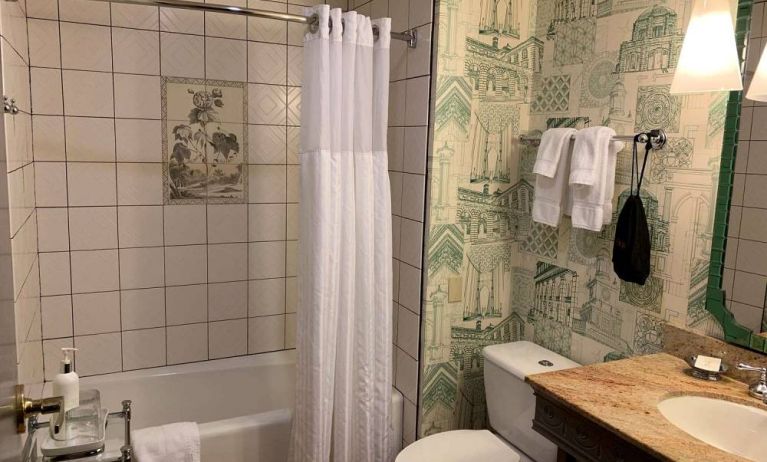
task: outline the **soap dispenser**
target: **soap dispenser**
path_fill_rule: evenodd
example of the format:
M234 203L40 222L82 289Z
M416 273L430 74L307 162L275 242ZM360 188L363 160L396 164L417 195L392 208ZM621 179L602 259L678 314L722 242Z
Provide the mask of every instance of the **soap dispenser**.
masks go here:
M74 370L74 365L70 356L78 349L76 348L65 347L61 349L63 357L59 374L56 375L53 381L53 396L62 396L65 407L60 411L65 413L79 406L80 391L79 390L79 376ZM67 438L66 431L66 422L64 427L57 432L51 427L51 435L56 439L61 440Z

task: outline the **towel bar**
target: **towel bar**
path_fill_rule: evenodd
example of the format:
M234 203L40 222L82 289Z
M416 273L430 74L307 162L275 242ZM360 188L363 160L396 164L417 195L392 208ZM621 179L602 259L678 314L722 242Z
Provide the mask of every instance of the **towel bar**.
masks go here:
M639 133L636 135L621 135L615 136L610 140L616 142L632 142L637 135L641 138L638 140L642 143L650 142L654 150L658 150L663 149L667 142L667 137L663 129L655 129L647 132ZM520 136L519 141L537 146L540 142L540 137ZM575 135L573 135L572 140L575 140Z

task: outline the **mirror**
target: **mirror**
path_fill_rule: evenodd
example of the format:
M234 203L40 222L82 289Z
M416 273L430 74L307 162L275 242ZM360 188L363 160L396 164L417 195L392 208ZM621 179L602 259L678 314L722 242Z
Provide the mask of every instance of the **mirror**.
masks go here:
M765 298L767 283L767 213L765 197L767 190L767 140L767 115L767 106L743 99L743 92L731 92L727 103L724 138L719 179L706 301L706 308L721 324L725 341L767 353L767 313ZM745 68L746 88L759 60L764 4L753 5L751 0L741 0L738 5L736 33L739 52L745 47L746 64ZM755 29L748 40L750 28Z

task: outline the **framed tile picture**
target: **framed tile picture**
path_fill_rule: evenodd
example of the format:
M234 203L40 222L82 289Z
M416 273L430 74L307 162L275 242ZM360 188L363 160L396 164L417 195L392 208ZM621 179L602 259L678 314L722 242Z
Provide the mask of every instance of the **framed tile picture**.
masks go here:
M246 203L248 194L247 155L247 86L242 82L163 77L161 87L163 135L163 180L165 204Z

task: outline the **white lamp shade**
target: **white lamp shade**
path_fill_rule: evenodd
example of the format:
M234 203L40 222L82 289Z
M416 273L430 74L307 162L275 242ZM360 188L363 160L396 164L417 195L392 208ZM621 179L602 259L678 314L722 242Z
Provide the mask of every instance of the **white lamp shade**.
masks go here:
M670 91L672 94L735 90L743 90L742 79L735 38L730 0L696 0L682 48Z
M767 47L765 47L764 51L763 51L755 73L752 79L747 93L746 98L756 101L767 102Z

